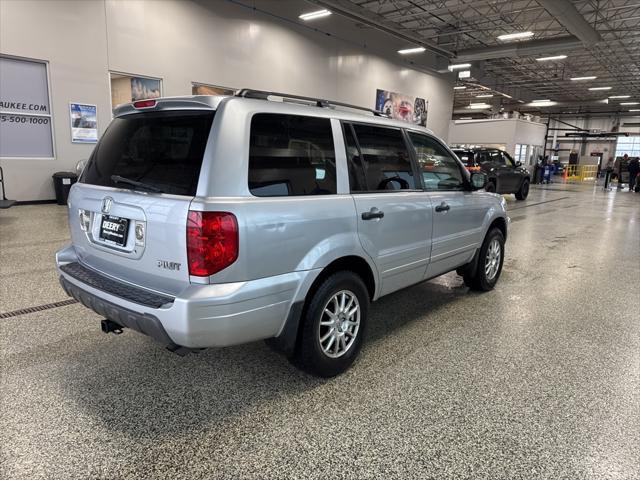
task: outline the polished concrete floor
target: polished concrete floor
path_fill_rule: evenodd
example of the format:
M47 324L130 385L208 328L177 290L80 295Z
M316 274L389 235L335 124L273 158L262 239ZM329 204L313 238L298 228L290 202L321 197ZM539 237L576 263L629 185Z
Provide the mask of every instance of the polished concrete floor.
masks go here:
M344 376L324 381L299 372L260 342L181 358L162 349L148 339L131 331L119 336L101 334L97 316L76 304L0 319L0 477L4 479L169 479L221 478L576 479L639 479L640 469L640 194L557 184L534 189L526 203L509 199L511 230L503 276L494 292L470 294L453 273L382 299L373 306L368 339L358 362ZM62 206L18 206L0 213L0 313L66 300L53 268L53 252L67 241L66 211Z

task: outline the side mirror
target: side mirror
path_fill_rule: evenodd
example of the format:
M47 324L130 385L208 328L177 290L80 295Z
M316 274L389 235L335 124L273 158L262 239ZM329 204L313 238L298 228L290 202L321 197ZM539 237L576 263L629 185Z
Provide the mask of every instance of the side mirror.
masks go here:
M522 162L520 161L516 161L515 164L516 167L520 167L522 166Z
M474 190L478 190L482 189L486 186L488 178L486 174L482 172L475 172L471 174L471 184Z

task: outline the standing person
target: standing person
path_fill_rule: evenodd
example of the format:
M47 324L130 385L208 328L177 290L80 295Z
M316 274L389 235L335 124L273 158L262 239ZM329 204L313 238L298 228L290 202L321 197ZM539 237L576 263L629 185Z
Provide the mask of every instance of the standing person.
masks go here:
M637 180L637 176L640 171L640 162L637 157L632 158L628 163L629 179L629 191L632 192L634 191L634 187Z
M614 161L613 157L609 157L605 167L605 174L604 189L609 189L609 185L614 167Z
M620 190L622 187L621 175L621 170L620 166L621 162L621 157L616 157L614 162L613 169L613 174L617 180L617 190Z

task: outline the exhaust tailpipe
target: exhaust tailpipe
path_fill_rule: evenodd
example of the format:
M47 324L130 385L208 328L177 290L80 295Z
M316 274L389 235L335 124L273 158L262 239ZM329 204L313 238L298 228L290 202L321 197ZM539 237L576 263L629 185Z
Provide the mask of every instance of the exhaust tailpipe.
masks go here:
M105 319L101 321L101 328L102 332L107 333L121 334L123 331L123 327L120 325L110 320L106 319Z

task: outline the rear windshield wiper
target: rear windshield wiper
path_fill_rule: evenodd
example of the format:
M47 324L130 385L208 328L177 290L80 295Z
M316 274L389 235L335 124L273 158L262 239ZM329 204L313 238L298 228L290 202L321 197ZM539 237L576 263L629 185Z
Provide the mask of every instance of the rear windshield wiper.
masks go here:
M113 175L110 177L113 182L118 183L128 184L134 186L146 189L155 192L159 193L163 193L162 190L152 185L134 180L124 177L117 175Z

